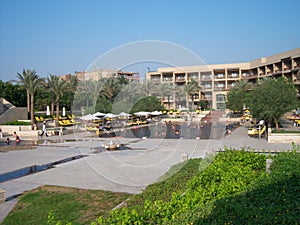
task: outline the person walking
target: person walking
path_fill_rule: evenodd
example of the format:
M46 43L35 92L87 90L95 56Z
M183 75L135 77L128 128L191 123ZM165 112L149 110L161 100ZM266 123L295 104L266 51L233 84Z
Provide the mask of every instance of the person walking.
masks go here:
M48 137L46 126L46 121L44 121L42 127L42 131L41 136L42 138L45 133L46 137Z

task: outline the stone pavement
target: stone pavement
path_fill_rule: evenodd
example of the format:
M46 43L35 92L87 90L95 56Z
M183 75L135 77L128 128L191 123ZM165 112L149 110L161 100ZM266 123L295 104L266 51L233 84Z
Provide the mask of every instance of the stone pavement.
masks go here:
M182 161L182 157L187 154L189 158L195 158L204 157L210 153L224 148L225 146L234 148L251 147L256 149L275 150L285 150L293 148L291 144L271 144L263 139L248 138L246 127L240 127L229 135L222 139L199 140L193 139L148 139L100 138L92 137L87 133L74 134L44 138L45 142L37 147L35 150L26 150L12 151L1 153L0 162L0 174L35 165L42 165L78 155L85 155L86 157L56 165L51 169L46 170L26 176L0 183L0 188L6 190L6 199L14 199L0 204L0 223L17 200L13 197L43 185L55 185L73 187L86 189L105 190L133 193L139 193L148 185L158 180L173 165ZM116 151L106 151L100 150L101 143L112 141L121 143L131 149ZM73 139L73 141L67 141Z

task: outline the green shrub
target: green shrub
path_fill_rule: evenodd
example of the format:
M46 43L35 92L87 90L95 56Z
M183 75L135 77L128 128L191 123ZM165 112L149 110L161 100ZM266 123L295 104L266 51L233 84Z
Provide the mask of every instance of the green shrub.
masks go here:
M19 121L10 121L5 123L7 124L5 125L19 125L17 126L26 125L31 125L31 122Z
M251 224L255 225L260 224L298 224L300 217L300 159L300 154L295 152L291 152L289 153L281 153L273 158L273 162L271 166L271 170L270 174L263 174L256 182L249 185L247 189L239 194L225 197L217 200L206 206L206 208L201 206L193 209L186 214L182 214L174 224L184 224L188 222L194 224L205 224L209 225L214 224Z

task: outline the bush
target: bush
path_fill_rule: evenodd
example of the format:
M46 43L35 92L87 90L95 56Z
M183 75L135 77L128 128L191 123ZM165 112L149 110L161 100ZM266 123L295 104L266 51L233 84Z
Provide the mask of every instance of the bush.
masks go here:
M5 125L20 125L18 126L25 125L31 125L31 122L17 121L9 121L8 123L7 121Z

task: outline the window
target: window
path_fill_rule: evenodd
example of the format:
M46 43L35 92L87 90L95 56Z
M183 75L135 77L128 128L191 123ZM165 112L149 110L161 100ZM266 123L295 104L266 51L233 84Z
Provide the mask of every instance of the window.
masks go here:
M225 95L223 94L218 94L217 96L216 94L216 99L218 103L226 102L225 101Z

